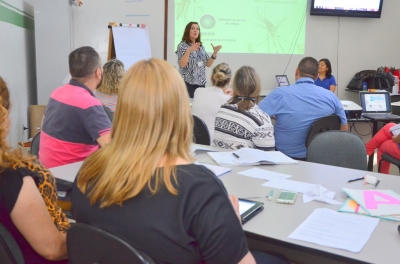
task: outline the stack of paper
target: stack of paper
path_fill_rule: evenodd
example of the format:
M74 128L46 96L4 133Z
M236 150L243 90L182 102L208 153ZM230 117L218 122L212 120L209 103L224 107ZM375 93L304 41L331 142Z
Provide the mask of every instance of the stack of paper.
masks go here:
M397 135L400 134L400 124L398 124L394 126L389 129L392 133L393 135Z
M248 148L243 148L239 150L234 152L208 152L211 158L220 165L240 166L244 166L266 164L297 164L298 162L285 155L279 151L264 151L256 149Z
M345 202L339 209L340 212L345 212L361 214L372 216L395 221L400 221L400 195L391 190L361 190L342 188L348 194L350 198L345 201Z

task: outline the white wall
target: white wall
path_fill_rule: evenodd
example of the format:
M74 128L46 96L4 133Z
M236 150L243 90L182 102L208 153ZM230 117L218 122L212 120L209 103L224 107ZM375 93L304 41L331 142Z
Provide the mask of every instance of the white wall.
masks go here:
M56 88L62 85L64 79L69 72L68 65L68 55L71 50L71 8L68 0L57 1L39 0L34 0L35 22L36 62L38 96L38 104L43 105L47 105L51 92Z
M76 7L72 8L73 28L73 35L74 49L83 46L91 46L96 49L102 59L103 63L106 62L108 51L109 31L108 26L109 22L140 24L147 24L151 46L152 57L163 59L164 55L164 0L85 0L80 8Z
M23 125L28 127L28 114L29 104L36 104L36 87L35 56L34 31L20 26L16 23L4 21L5 15L0 21L1 42L0 49L0 56L1 60L0 67L0 75L6 82L11 94L11 102L12 106L10 114L11 124L8 141L12 147L16 147L19 141L26 141L28 138L28 130L22 130ZM7 15L11 15L13 19L18 20L24 18L33 23L33 0L28 1L16 0L6 0L5 3L0 1L0 7Z
M311 56L317 59L328 58L332 62L333 75L337 78L338 84L337 94L340 99L346 99L358 102L358 94L345 91L346 86L357 71L368 69L376 69L381 66L391 66L400 67L400 52L395 52L400 43L400 34L396 30L400 7L400 1L386 0L383 4L381 19L359 18L310 16L308 6L306 20L306 47L304 55L293 55L291 59L289 55L234 54L228 54L220 53L217 59L214 63L227 62L234 71L244 65L249 65L255 68L261 76L263 91L271 90L276 87L275 74L282 74L290 59L286 72L292 84L294 81L294 73L299 61L306 56ZM177 59L175 51L173 35L174 25L174 0L169 0L168 49L168 61L177 67ZM211 69L207 69L207 78L209 78ZM254 28L255 35L260 30Z

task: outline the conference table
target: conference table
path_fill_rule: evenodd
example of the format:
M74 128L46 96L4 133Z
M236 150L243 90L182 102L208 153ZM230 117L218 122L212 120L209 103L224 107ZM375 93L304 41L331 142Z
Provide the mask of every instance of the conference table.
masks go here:
M295 263L390 263L400 263L400 235L397 230L397 222L380 220L370 238L360 252L355 253L298 240L287 238L316 208L327 208L337 211L340 206L314 201L307 203L303 203L302 194L298 193L297 199L293 205L275 203L275 200L280 190L274 190L273 201L265 198L255 198L251 200L264 202L264 210L242 226L244 230L251 249L281 252ZM390 189L400 194L400 177L396 176L325 165L308 162L299 161L298 164L286 165L264 165L256 167L264 170L291 175L290 180L318 184L336 193L335 201L344 202L348 196L342 191L342 187L357 189L373 189L374 185L364 185L364 181L356 181L348 184L347 180L371 175L381 179L378 189ZM271 188L262 186L266 181L259 179L242 176L239 172L255 167L231 167L231 172L219 177L229 194L234 194L240 198L255 197L264 197L270 193ZM50 169L56 178L73 181L82 163L80 162ZM194 157L198 162L208 164L217 165L209 156L205 150L196 150Z

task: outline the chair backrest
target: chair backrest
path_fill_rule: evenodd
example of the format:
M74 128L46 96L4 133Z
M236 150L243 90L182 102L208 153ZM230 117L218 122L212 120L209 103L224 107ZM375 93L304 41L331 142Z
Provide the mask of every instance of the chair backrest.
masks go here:
M340 130L341 126L341 121L339 116L335 115L331 115L323 117L322 117L314 121L310 128L308 132L308 135L305 142L307 149L313 137L319 133L330 130Z
M107 106L103 105L103 107L107 115L111 122L113 122L113 113L111 111Z
M317 134L312 140L307 151L307 161L323 164L355 169L362 170L367 170L367 155L364 142L356 135L350 132L342 131L327 131Z
M3 264L25 264L24 259L21 251L18 245L12 236L4 226L0 223L0 263Z
M85 224L80 223L72 225L67 234L67 246L70 264L88 264L92 263L111 264L117 263L148 264L155 263L152 259L121 239L107 232L96 227Z
M41 132L39 131L32 139L30 150L30 153L33 155L35 155L39 157L39 152L40 140L40 136Z
M198 144L206 145L210 145L211 141L208 128L205 122L197 116L193 115L194 125L193 134L194 132L195 143Z

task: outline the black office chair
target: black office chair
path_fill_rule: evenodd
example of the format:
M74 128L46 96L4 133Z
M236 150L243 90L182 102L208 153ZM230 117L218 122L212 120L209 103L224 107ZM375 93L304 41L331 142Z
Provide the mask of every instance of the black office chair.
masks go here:
M107 115L111 122L112 124L113 120L113 114L109 108L107 106L103 105L103 107Z
M95 263L108 264L121 263L144 264L150 264L155 263L152 259L129 244L121 239L107 232L96 227L85 224L79 223L74 225L68 230L67 237L67 246L70 264L86 264Z
M341 126L341 121L339 116L335 115L330 115L328 116L322 117L314 121L314 122L310 127L305 143L306 147L308 148L314 136L322 132L324 132L330 130L340 130Z
M39 131L32 139L30 150L30 153L33 155L37 155L35 156L39 157L39 152L40 140L40 136L41 132Z
M13 237L4 226L0 223L0 263L3 264L24 264L24 258L20 249Z
M198 117L194 115L193 114L194 126L193 130L194 136L194 140L196 144L209 145L210 145L211 141L208 128L204 121Z
M383 153L381 156L381 161L379 163L378 168L378 172L381 172L381 166L383 161L386 161L395 165L398 167L400 173L400 160L394 157L387 153Z

